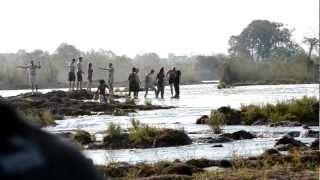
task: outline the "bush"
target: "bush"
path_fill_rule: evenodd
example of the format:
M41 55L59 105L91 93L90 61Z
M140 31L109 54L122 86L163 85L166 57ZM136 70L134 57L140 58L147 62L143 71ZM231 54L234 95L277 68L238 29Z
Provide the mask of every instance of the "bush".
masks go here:
M156 127L151 127L146 124L142 123L138 120L132 119L131 122L132 128L129 129L129 138L134 142L137 144L144 144L144 143L148 144L152 143L155 137L161 133L161 129L155 128Z
M216 110L212 110L211 113L208 123L208 124L215 134L219 134L222 133L222 128L221 128L225 122L225 118L226 118L224 114Z
M122 129L121 129L120 125L116 124L115 124L111 122L108 126L107 130L107 134L109 134L109 136L113 137L117 137L121 136Z

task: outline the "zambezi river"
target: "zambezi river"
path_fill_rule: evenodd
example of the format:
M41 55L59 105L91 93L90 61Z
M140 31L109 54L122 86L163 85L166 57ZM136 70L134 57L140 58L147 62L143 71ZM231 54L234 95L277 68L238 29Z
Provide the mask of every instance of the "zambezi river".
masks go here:
M221 159L229 159L236 155L245 157L259 155L266 149L273 147L276 139L278 139L290 131L301 131L301 136L296 139L309 144L315 139L303 137L304 128L300 127L280 127L258 126L224 126L223 128L225 133L231 133L240 130L244 130L256 134L258 138L247 140L243 140L225 143L220 143L224 147L212 147L216 144L197 143L196 139L203 137L213 137L215 136L207 125L196 125L196 119L203 115L208 115L212 109L218 108L222 106L229 106L233 108L240 108L241 104L256 104L275 103L278 101L288 100L305 96L314 96L319 98L319 84L279 85L266 85L242 86L225 89L217 89L217 84L207 84L187 85L180 86L181 95L180 99L171 99L170 88L166 87L164 100L154 98L154 93L150 91L147 99L144 98L144 92L140 92L139 96L138 103L144 104L146 100L155 104L170 106L176 106L177 108L165 110L141 111L137 113L133 113L128 116L117 116L103 115L72 117L68 117L64 120L56 121L57 125L53 127L48 127L43 130L55 133L73 131L79 129L85 130L95 135L97 140L101 140L110 122L120 124L123 129L130 129L130 120L134 118L155 127L182 129L194 140L194 144L184 146L160 148L138 149L108 150L84 150L83 152L87 157L92 159L95 164L107 164L111 162L126 162L130 163L147 162L154 162L162 160L167 160L172 161L176 159L185 160L196 158ZM0 91L0 96L11 96L26 92L26 90L12 90L8 91ZM53 89L45 89L40 92L47 92ZM310 128L319 131L319 127L312 127Z

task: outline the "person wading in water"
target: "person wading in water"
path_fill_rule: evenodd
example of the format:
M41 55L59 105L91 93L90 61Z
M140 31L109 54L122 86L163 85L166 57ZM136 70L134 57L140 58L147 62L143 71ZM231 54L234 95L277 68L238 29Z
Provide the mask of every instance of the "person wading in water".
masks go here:
M159 96L159 93L161 93L161 99L164 99L164 94L165 82L165 78L164 67L162 67L157 75L156 79L157 85L156 98L160 97Z
M174 81L176 73L176 69L174 66L173 69L168 71L166 75L167 78L169 83L171 94L172 98L174 94L173 90L174 88Z
M35 92L39 91L38 90L38 86L36 70L41 68L40 62L39 60L38 65L35 65L33 60L31 60L30 63L30 65L22 66L17 66L17 68L19 68L28 69L29 71L29 79L31 87L32 93L33 94L35 89Z
M154 72L153 68L150 72L150 73L147 74L145 78L145 96L143 97L147 98L148 92L149 89L153 90L155 93L156 95L156 89L154 85L155 85L154 80L154 76L153 78Z

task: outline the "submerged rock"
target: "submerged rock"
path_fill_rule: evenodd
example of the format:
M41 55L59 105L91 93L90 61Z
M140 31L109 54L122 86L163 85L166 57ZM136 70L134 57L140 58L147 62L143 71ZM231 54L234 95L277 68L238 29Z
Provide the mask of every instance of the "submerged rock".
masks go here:
M270 119L261 118L263 119L259 119L252 124L252 126L259 126L268 125L272 122L271 121Z
M302 126L302 124L300 122L296 121L280 121L282 122L273 123L269 126L272 127L293 127Z
M209 120L209 116L208 115L205 115L201 116L198 120L197 118L196 124L207 124Z
M292 131L286 134L290 136L293 137L299 137L300 135L300 131Z
M154 147L165 147L181 145L187 145L192 143L191 139L189 137L185 132L177 130L167 129L166 129L155 139L154 143Z
M305 137L312 138L319 138L319 131L309 130L308 130L305 135Z
M287 151L295 147L300 148L305 147L305 144L300 141L294 139L293 137L287 135L283 137L278 140L277 141L275 145L276 149L282 151Z
M190 165L189 165L185 163L174 163L170 165L162 170L163 173L166 174L173 174L188 175L192 175L194 173L202 171L194 166Z
M314 150L319 150L319 139L315 139L317 140L313 141L310 147Z
M256 136L246 131L242 130L235 132L230 134L230 133L223 134L220 136L225 137L227 137L232 139L235 140L251 139L256 138Z

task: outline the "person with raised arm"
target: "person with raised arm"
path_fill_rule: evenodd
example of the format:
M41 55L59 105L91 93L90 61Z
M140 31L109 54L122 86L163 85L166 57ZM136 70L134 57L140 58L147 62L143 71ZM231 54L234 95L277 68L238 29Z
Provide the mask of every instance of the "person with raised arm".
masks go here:
M36 93L38 91L38 87L37 76L36 70L41 68L40 62L39 60L38 65L34 64L34 62L35 61L31 60L29 65L23 66L17 66L17 68L28 69L29 71L29 81L31 86L32 92L33 95L34 93L34 89Z
M114 71L113 64L111 63L109 63L109 68L101 68L101 67L98 69L107 70L109 72L108 77L108 84L111 96L112 94L113 96L114 81Z

